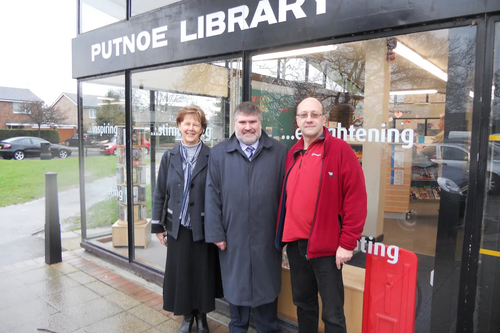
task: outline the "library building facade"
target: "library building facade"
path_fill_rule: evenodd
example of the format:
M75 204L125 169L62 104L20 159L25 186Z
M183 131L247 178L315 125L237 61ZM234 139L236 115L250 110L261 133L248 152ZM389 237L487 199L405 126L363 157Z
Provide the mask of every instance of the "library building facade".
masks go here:
M180 143L175 116L180 108L195 104L205 111L209 125L201 140L211 148L230 137L234 128L233 110L242 101L252 101L263 111L262 129L270 136L290 147L302 136L295 122L296 105L305 97L315 97L323 103L329 132L350 144L363 168L368 196L368 213L361 240L352 260L344 267L345 303L348 332L361 332L367 305L365 284L368 273L367 256L375 252L390 264L397 265L403 249L417 257L415 280L407 290L414 290L414 332L500 332L500 186L500 1L451 0L410 2L402 0L345 1L315 0L140 0L78 0L78 36L72 40L72 76L78 80L79 138L91 133L99 139L94 147L79 143L82 247L108 260L113 261L161 285L167 250L151 233L151 204L163 153ZM293 332L297 324L296 311L291 298L289 269L284 251L278 312L281 329ZM90 99L97 101L96 118L92 124L83 121L83 108ZM229 312L226 300L217 300L217 311ZM96 178L104 167L112 171L105 178ZM400 332L397 321L389 325L391 332ZM89 154L92 149L104 154Z

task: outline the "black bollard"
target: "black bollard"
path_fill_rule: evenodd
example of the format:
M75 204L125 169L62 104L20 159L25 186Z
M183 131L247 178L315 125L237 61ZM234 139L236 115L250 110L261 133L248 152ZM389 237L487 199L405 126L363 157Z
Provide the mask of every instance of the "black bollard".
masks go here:
M40 158L41 160L45 160L52 159L52 155L50 151L50 143L45 143L45 142L40 144L41 151Z
M45 175L46 184L45 207L46 212L45 217L45 263L49 265L61 262L62 260L62 254L61 239L59 217L58 206L57 183L57 173L53 172L47 172Z

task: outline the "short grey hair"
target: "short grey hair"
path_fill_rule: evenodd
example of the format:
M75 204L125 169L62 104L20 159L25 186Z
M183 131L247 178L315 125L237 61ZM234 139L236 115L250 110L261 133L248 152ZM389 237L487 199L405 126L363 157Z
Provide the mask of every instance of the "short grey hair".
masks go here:
M262 112L259 107L255 104L247 101L248 102L243 102L238 105L235 109L233 116L234 116L234 120L236 123L237 114L241 113L245 115L251 115L255 114L258 115L259 120L261 123L263 119Z

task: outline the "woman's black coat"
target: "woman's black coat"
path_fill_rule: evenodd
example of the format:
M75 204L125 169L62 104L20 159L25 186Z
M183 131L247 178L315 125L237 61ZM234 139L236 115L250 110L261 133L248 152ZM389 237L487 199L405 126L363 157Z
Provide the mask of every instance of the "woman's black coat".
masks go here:
M180 150L180 145L176 145L170 152L166 151L163 155L158 175L157 182L153 198L152 209L152 233L164 232L162 225L169 235L177 240L180 224L180 215L182 203L184 182L184 175ZM193 241L199 241L204 239L205 186L207 175L207 169L210 152L210 148L203 144L191 178L189 201L189 210L193 237ZM164 206L165 198L167 198L166 212L164 221L161 221ZM166 171L169 163L168 172Z

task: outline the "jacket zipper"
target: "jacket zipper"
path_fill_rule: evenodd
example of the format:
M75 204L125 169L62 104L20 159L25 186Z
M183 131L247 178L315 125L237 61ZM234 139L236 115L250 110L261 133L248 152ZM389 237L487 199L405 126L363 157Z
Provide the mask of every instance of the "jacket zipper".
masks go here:
M308 256L310 243L309 241L311 237L312 230L313 230L317 212L318 205L319 203L319 194L321 190L321 188L323 172L322 173L324 160L326 154L326 150L325 145L326 147L326 141L322 144L324 145L324 149L323 156L321 161L320 176L319 182L318 191L315 209L312 222L311 227L309 234L307 247L305 256L306 260L309 260Z
M283 213L285 210L284 205L286 202L286 186L289 174L289 173L293 167L296 163L295 154L301 150L297 150L293 153L294 159L293 163L290 167L286 172L284 181L283 186L283 190L284 194L282 196L281 209L279 213L280 219L280 220L283 219L283 223L282 227L280 222L281 229L278 232L276 246L277 244L281 248L282 241L282 237L284 228L285 216L284 218Z

